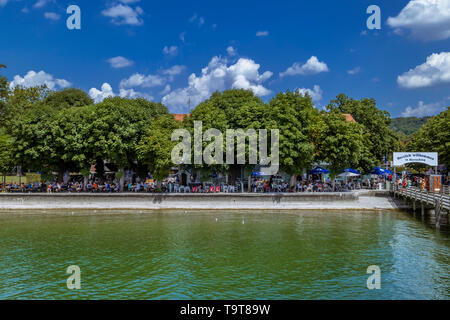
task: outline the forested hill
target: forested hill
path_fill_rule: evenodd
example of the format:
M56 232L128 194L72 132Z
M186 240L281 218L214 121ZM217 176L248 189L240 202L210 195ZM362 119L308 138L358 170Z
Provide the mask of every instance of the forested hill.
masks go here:
M421 118L413 117L401 117L397 118L393 118L390 127L393 131L400 133L404 133L405 135L409 137L411 136L421 128L431 117L425 117Z

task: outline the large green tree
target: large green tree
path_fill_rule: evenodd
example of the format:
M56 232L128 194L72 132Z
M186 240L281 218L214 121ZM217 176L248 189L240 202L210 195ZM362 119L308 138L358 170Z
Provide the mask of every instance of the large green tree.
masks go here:
M227 129L244 129L242 130L254 129L257 131L264 128L265 118L267 114L267 105L250 90L238 89L234 89L221 92L216 92L212 94L210 98L201 103L193 110L190 118L186 121L186 125L192 132L193 125L193 121L202 121L202 128L203 132L212 128L220 130L223 135L223 147L224 155L226 152L226 139L225 135ZM237 147L234 148L235 160L234 164L208 165L195 166L225 173L229 173L229 183L233 184L243 168L252 168L256 164L249 164L248 159L249 151L248 144L245 150L246 164L237 164ZM203 148L205 148L210 142L203 142Z
M138 159L149 168L154 178L160 181L167 177L172 166L174 166L171 157L172 150L177 143L170 140L175 129L181 129L182 124L174 119L172 115L166 114L162 114L157 117L151 124L146 132L142 137L137 147Z
M328 163L332 179L344 169L353 165L360 163L360 160L371 161L363 158L368 156L367 146L370 142L367 136L364 132L362 125L347 121L341 113L336 111L331 111L323 114L324 125L321 137L322 142L320 148L318 158L319 159Z
M287 92L277 94L269 103L269 114L270 128L279 129L280 141L279 153L280 157L280 169L294 176L302 173L303 169L309 168L312 164L314 160L317 135L321 129L323 120L320 115L318 109L314 107L311 99L308 94L304 95L297 91L296 92L286 91Z
M371 98L370 99L366 98L359 100L357 100L350 98L344 94L339 94L327 107L328 110L337 110L343 113L351 114L357 123L363 125L364 132L368 134L371 142L370 153L373 157L373 161L381 164L387 154L400 150L400 144L398 136L389 128L391 121L390 115L387 111L379 109L376 104L375 99Z
M447 107L447 110L429 119L423 127L413 136L412 140L408 143L407 148L410 151L434 152L438 152L440 164L444 164L448 168L450 164L450 107Z
M138 158L138 152L137 147L143 136L147 133L147 129L151 126L153 121L162 115L168 115L168 109L161 104L150 102L144 99L130 99L115 97L106 99L101 103L95 105L91 121L88 128L89 136L87 137L88 145L91 151L89 153L94 155L95 159L109 160L120 168L120 172L123 173L124 169L134 167ZM121 179L120 185L123 190L123 179Z

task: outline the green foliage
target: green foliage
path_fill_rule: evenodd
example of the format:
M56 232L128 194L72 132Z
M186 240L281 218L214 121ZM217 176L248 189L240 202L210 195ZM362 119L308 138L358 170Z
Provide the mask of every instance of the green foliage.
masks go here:
M322 143L318 158L329 164L332 177L334 177L347 167L351 167L363 161L372 164L369 151L370 147L370 141L364 131L363 126L357 123L349 122L344 117L339 111L335 110L328 113L323 113L323 119L325 123L324 129L321 136Z
M14 124L11 124L15 121L19 120L23 116L36 105L42 102L43 99L48 95L49 91L47 87L44 84L43 86L35 87L28 88L28 87L17 86L13 89L9 91L5 99L4 111L2 112L3 117L0 121L0 126L4 125L7 129Z
M328 110L351 114L357 123L361 124L365 133L368 134L371 142L370 150L370 154L375 158L372 160L380 165L384 159L385 155L395 151L399 151L400 145L399 138L389 128L391 121L390 114L386 111L381 110L377 108L375 99L367 99L355 100L343 94L339 94L334 101L333 99L327 107Z
M171 160L171 153L173 148L178 142L171 142L171 136L174 130L181 128L182 124L174 119L171 115L163 114L156 118L149 127L137 146L138 159L148 167L155 178L159 180L168 176L170 169L174 165Z
M92 99L82 90L73 88L65 89L58 91L52 92L44 99L44 103L48 106L55 109L59 110L74 107L80 107L90 105L94 103Z
M413 117L400 117L398 118L393 118L390 125L390 129L397 133L399 133L403 134L406 138L410 137L420 130L420 128L432 117L425 117L421 118Z
M271 128L279 129L280 143L279 151L280 159L280 166L282 170L290 174L301 174L303 169L309 168L313 164L315 153L315 133L319 130L322 120L317 109L314 107L309 95L303 96L301 93L288 91L284 93L280 93L269 102L269 124Z
M438 115L429 119L423 127L413 136L412 140L408 143L407 148L408 151L439 152L439 160L440 164L445 164L448 169L450 162L450 107L447 107L447 110L442 112Z
M13 167L12 163L11 152L11 142L12 140L10 136L3 133L2 133L0 129L0 173L4 173L9 171Z
M89 134L88 141L89 147L96 158L108 159L120 167L124 167L131 166L137 158L136 147L146 132L148 127L155 118L159 115L168 115L167 109L160 104L149 102L142 99L136 100L116 97L106 99L101 103L95 105L92 121L89 125Z

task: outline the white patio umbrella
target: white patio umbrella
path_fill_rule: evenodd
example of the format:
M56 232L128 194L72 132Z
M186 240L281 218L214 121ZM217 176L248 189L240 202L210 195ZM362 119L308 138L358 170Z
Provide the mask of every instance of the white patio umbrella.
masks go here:
M360 175L355 173L349 172L345 172L340 174L337 176L342 177L351 177L358 176Z

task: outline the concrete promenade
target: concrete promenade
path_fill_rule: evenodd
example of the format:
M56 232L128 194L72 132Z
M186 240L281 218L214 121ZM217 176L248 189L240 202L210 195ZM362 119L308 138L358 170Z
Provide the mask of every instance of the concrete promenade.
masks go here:
M342 193L284 193L272 194L238 193L227 194L223 193L209 194L162 194L140 193L100 194L86 193L36 194L4 193L0 194L0 210L7 211L17 209L21 210L46 209L106 209L115 210L138 209L147 210L170 209L199 210L233 209L240 210L244 209L265 210L341 210L345 209L362 210L393 210L405 208L403 202L397 202L385 191L355 191Z

